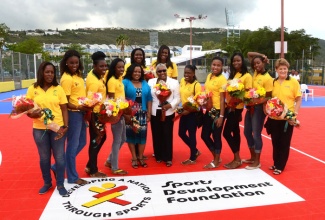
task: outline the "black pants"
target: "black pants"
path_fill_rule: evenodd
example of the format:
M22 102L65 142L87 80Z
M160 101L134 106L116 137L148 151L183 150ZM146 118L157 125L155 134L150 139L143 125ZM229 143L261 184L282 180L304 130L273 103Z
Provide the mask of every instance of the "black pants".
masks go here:
M205 143L207 147L208 147L210 151L215 153L216 154L220 154L222 149L222 144L221 135L223 127L223 123L218 129L216 126L217 125L212 126L213 124L214 123L212 118L208 115L208 111L207 111L203 118L203 123L202 127L201 138ZM212 133L212 137L211 139L211 135Z
M236 109L233 111L229 111L229 108L227 108L226 111L226 121L224 126L223 135L231 149L233 153L235 153L239 152L240 148L241 137L240 134L239 122L242 117L242 113L243 109Z
M90 174L94 174L94 173L98 172L97 161L99 152L106 139L106 131L105 133L99 141L100 142L96 142L96 138L98 137L98 133L95 127L95 120L97 120L97 119L96 115L92 113L91 117L91 121L89 123L89 127L90 141L88 151L89 159L87 165L87 166L90 170Z
M196 147L197 143L196 136L197 126L195 113L189 113L191 114L181 116L179 123L179 129L178 134L179 136L183 141L190 149L190 160L195 161L196 159L196 155L197 151L198 151ZM188 131L188 135L187 133Z
M273 156L274 166L278 169L283 171L284 170L289 157L290 145L292 137L293 131L293 126L289 124L288 124L285 132L285 124L288 123L284 120L275 120L268 118L269 122L271 138L272 138L273 152Z
M157 161L161 160L166 162L168 161L172 161L173 155L173 128L174 122L173 120L175 116L175 114L169 115L171 116L166 116L165 120L164 122L160 121L162 111L157 109L156 116L151 115L151 124L152 134L153 146L155 157Z

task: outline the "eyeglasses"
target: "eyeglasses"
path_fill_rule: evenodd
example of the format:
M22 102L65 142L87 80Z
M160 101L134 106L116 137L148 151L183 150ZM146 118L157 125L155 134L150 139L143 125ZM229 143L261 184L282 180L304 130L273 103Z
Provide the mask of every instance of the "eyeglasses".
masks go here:
M163 70L158 70L157 73L160 73L168 71L165 69Z

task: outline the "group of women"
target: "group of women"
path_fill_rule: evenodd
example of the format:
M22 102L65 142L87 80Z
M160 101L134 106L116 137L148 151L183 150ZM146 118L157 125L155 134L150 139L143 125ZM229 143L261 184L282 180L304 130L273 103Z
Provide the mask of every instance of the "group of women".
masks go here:
M148 166L144 154L147 137L147 124L151 122L151 128L154 157L157 163L164 162L168 168L172 166L173 154L173 128L176 108L181 104L188 102L188 98L200 94L202 88L195 75L196 66L187 65L184 70L184 76L179 83L177 79L178 74L176 64L170 60L170 49L164 44L158 51L157 60L150 64L155 69L156 77L146 81L144 75L149 69L145 62L145 52L140 48L136 48L131 52L131 64L125 64L123 60L118 58L114 59L108 68L105 54L99 51L92 54L93 68L88 74L85 87L82 76L83 68L79 53L74 50L67 51L60 63L61 81L57 83L55 66L49 62L44 62L39 66L36 83L28 88L27 97L33 100L41 108L27 114L34 120L33 127L33 134L40 158L40 165L44 184L38 194L45 194L52 186L51 169L56 179L59 194L63 196L69 195L63 184L66 169L68 183L84 185L88 182L79 177L76 167L76 157L86 144L86 118L89 125L89 139L88 154L89 158L84 171L91 177L100 178L108 176L103 172L99 171L97 165L98 155L107 137L105 132L98 132L98 114L94 113L92 108L78 104L78 97L85 97L90 93L101 93L103 100L120 98L130 100L137 107L135 112L129 113L125 112L116 122L111 124L112 140L112 148L104 164L116 175L124 175L129 172L120 168L118 164L119 153L123 144L127 142L131 155L131 166L135 169ZM223 75L223 58L214 57L211 64L211 73L207 76L205 84L205 91L211 94L203 117L201 137L211 153L212 161L205 164L204 169L213 169L219 167L221 160L220 156L222 148L222 132L234 155L234 160L223 165L230 170L241 166L242 162L247 163L246 169L255 169L261 167L260 156L263 145L261 135L265 117L262 104L247 107L244 121L245 125L244 132L251 155L249 159L242 160L240 156L240 145L241 141L239 125L244 107L242 103L234 107L228 106L224 88L227 80ZM289 63L283 59L276 61L276 69L279 75L278 79L272 79L265 69L266 56L253 52L248 54L254 74L250 74L241 53L234 53L231 58L229 79L239 78L244 85L245 89L263 87L266 91L266 97L279 97L290 109L298 114L301 101L299 85L296 80L288 76ZM274 174L280 174L284 169L288 158L294 122L289 121L289 128L284 131L278 128L285 125L286 121L270 119L272 143L274 150L273 160L274 164L269 168L274 170ZM182 161L182 165L193 165L201 154L197 147L196 135L198 127L197 113L185 110L181 112L178 135L189 148L189 158ZM61 126L57 132L51 131L40 119L44 113L43 108L51 109L54 118L54 122ZM159 98L155 86L160 83L165 84L171 93L163 103ZM136 132L132 126L132 116L138 121L140 129ZM51 152L52 152L56 163L51 166ZM210 110L213 109L217 110L213 115ZM67 144L65 149L65 139Z

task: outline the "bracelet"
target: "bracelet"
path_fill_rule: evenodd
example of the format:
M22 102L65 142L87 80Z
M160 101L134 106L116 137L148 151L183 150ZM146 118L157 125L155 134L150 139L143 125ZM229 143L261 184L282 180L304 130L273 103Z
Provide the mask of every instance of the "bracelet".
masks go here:
M224 115L221 115L218 117L223 118L224 118Z
M65 126L61 126L61 128L66 129L64 128L68 128L68 126L64 125Z

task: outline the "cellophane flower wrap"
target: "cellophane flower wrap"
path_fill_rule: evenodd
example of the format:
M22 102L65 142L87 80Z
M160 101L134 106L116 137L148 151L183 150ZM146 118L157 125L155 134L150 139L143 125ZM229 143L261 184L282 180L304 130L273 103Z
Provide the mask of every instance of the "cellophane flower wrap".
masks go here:
M87 97L78 97L78 104L83 106L90 107L94 107L96 104L101 102L102 100L102 95L103 94L99 93L88 92Z
M144 73L144 77L147 82L149 79L155 78L156 72L155 73L155 68L152 66L150 66L149 70L145 70Z
M168 87L166 83L162 80L161 80L156 84L155 84L153 88L154 92L154 93L158 99L160 103L159 106L161 107L167 104L168 104L167 100L172 93L170 89ZM162 111L161 117L161 121L165 121L166 113L165 111Z
M245 90L244 102L246 106L251 106L259 104L266 102L265 101L266 90L262 87L258 87L260 88L252 88L246 91Z
M297 117L295 113L287 108L287 107L279 98L275 97L272 97L274 98L268 100L265 105L265 112L269 117L273 119L284 120L290 120L294 121L294 125L297 126L301 125L300 124L300 122L295 118Z
M140 109L140 107L139 103L135 102L129 102L131 109L131 125L132 129L135 133L139 133L141 129L140 122L136 119L136 115Z
M186 99L189 101L185 102L182 106L176 108L176 112L179 114L174 118L174 122L175 121L181 117L181 115L183 112L185 110L192 113L192 112L196 112L200 111L200 107L196 100L194 96L191 96Z
M234 78L236 79L229 80L225 86L224 87L226 94L227 106L231 107L229 108L234 108L239 104L243 102L245 94L245 88L243 83L238 78Z
M13 108L10 114L10 116L12 119L16 119L29 112L31 112L38 108L37 104L32 100L25 97L27 96L23 95L20 95L18 96L13 96L12 99L12 106Z
M194 97L196 102L201 110L204 109L207 104L209 99L211 95L211 93L205 92L201 92Z

